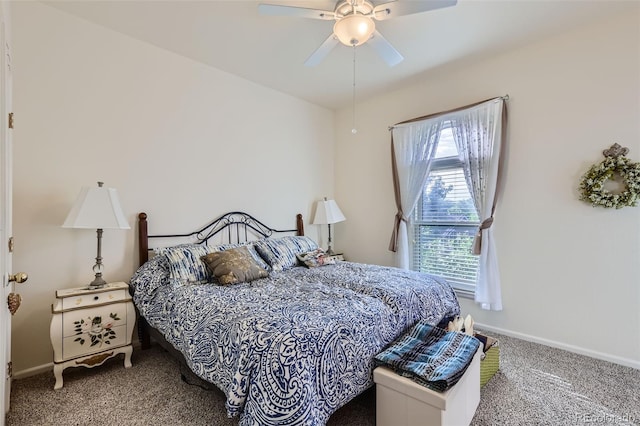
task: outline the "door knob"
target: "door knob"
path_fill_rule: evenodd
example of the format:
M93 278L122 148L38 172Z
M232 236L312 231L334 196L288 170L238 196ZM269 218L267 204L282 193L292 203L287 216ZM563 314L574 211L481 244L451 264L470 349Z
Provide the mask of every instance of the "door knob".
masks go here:
M28 277L27 273L21 272L17 272L19 273L9 275L8 281L11 282L23 283L23 282L27 281Z

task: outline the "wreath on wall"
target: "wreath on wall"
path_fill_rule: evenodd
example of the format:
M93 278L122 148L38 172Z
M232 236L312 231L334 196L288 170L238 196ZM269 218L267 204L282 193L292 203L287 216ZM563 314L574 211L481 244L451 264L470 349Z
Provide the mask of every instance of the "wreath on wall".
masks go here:
M580 194L580 200L585 201L596 207L614 208L618 209L627 206L635 206L640 199L640 163L635 163L625 157L629 150L616 143L602 153L606 158L599 163L593 165L582 177L579 188ZM619 191L610 191L604 185L610 180L619 183L621 188Z

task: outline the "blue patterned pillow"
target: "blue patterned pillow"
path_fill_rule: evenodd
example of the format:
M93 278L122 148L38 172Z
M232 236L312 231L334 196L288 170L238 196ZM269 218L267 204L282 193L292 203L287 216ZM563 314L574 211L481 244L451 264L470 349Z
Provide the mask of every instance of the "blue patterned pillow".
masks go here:
M280 271L288 269L297 265L298 261L296 255L315 250L318 246L316 242L305 236L288 236L279 238L258 240L254 244L259 254L274 271Z
M163 256L167 259L169 267L169 279L171 283L180 283L197 284L207 282L210 274L209 270L200 258L210 252L210 247L199 244L183 244L177 246L161 248L154 250L157 256Z
M200 244L184 244L176 246L154 249L156 255L162 255L167 259L169 266L169 279L171 283L178 284L201 284L211 281L211 273L206 264L202 261L201 257L210 253L222 251L246 245L252 256L261 267L268 270L269 267L258 253L252 242L238 244L225 244L212 247Z

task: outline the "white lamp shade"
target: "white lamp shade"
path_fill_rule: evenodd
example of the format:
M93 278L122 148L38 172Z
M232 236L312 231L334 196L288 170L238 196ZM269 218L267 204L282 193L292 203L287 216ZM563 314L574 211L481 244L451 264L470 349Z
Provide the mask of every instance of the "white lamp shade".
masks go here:
M325 199L317 202L315 214L313 219L312 224L331 224L347 220L334 200L329 200Z
M64 223L62 226L66 228L118 229L131 229L124 215L118 197L116 189L99 186L97 187L83 187Z
M375 24L371 18L357 13L346 16L337 21L334 25L334 33L341 43L348 46L358 46L369 40L375 31Z

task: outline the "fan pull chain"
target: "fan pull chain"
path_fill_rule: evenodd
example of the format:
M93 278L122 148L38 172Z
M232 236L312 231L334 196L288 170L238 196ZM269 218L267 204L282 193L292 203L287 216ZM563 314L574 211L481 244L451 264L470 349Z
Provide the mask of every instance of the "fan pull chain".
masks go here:
M352 131L351 129L352 134L357 134L356 123L356 47L357 46L353 45L353 77L352 100Z

